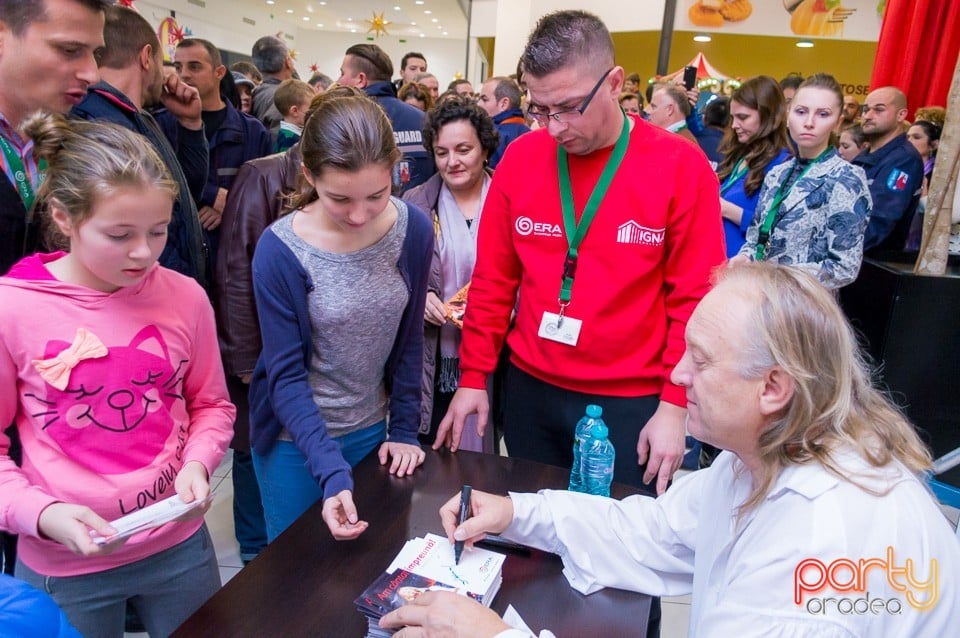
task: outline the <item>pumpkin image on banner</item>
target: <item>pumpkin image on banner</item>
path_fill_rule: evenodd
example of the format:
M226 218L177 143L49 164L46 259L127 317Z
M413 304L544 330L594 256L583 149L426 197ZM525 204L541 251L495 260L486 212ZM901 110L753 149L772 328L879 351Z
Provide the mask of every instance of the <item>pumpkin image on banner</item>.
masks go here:
M829 37L838 37L843 35L843 26L845 21L855 10L842 7L841 0L784 0L783 3L786 10L791 13L791 29L794 34L803 35Z
M718 28L723 26L725 21L736 22L744 20L750 16L753 10L750 0L698 0L689 7L688 16L693 25Z

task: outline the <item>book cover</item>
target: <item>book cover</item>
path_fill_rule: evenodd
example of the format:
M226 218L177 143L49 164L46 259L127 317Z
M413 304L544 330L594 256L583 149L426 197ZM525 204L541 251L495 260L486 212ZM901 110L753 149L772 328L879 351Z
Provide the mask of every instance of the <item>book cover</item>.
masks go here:
M464 549L459 565L455 563L454 548L447 538L428 533L425 537L409 540L386 571L401 569L429 578L448 583L454 587L462 589L484 604L489 606L499 586L502 567L505 558L503 554L477 547Z
M466 595L478 600L477 596L432 578L427 577L401 569L398 569L388 573L384 573L368 586L364 591L354 602L360 611L369 617L379 617L395 609L412 602L423 593L427 591L449 591Z

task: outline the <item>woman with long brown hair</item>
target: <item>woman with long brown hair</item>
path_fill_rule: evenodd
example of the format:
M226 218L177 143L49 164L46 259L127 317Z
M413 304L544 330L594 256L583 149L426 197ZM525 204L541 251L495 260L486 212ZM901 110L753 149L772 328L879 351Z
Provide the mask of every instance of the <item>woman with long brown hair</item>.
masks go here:
M763 180L770 170L791 157L785 117L786 107L782 92L776 80L767 76L758 76L746 81L732 94L730 104L730 124L718 149L723 156L717 170L721 185L721 210L728 258L736 255L745 241L746 231L753 219Z
M263 504L268 538L271 542L308 507L321 500L324 519L335 539L353 539L367 529L353 503L351 467L374 452L393 475L406 476L425 460L418 442L423 333L422 324L430 262L433 254L433 229L427 214L391 196L393 170L401 155L384 109L365 96L338 96L327 92L316 100L299 142L303 160L301 189L291 202L291 211L274 222L260 237L253 259L253 282L263 346L249 386L252 455Z

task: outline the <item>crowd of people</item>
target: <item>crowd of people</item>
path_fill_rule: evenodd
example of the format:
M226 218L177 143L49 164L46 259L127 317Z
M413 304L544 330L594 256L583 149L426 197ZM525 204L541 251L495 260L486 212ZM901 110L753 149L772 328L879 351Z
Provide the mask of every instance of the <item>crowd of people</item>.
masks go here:
M786 625L797 635L945 635L960 588L943 578L936 610L895 618L815 617L791 601L788 583L801 555L867 557L891 544L920 565L939 560L943 575L960 568L960 548L917 477L930 467L929 452L899 412L875 389L832 291L855 281L864 254L914 246L943 119L921 109L908 127L906 96L896 87L878 87L860 105L829 75L749 78L728 96L709 97L673 82L642 83L616 63L610 32L598 17L580 10L543 16L527 41L515 75L451 81L443 94L422 53L405 54L398 68L376 43L347 48L336 81L321 73L302 82L284 41L272 35L256 40L249 62L226 68L214 43L190 36L179 43L168 66L155 30L138 11L103 0L0 0L0 134L6 178L0 184L0 425L0 513L5 571L49 594L82 635L121 636L131 609L153 636L168 635L220 587L216 561L200 505L191 517L113 543L111 521L170 496L206 503L213 471L231 446L235 534L245 564L317 502L332 537L347 541L371 531L354 504L351 468L371 453L397 477L415 476L428 447L491 453L503 443L513 456L569 468L574 427L587 404L601 404L616 451L614 479L646 492L625 502L553 492L505 498L474 491L473 518L458 526L452 500L440 514L450 539L472 541L494 532L562 555L572 585L585 594L607 585L660 596L694 592L691 633L715 636ZM437 631L454 621L463 635L514 635L494 614L469 602L433 592L383 619L383 625ZM672 484L690 434L710 448L702 470ZM649 635L658 633L659 604L654 600ZM454 299L466 300L465 316L451 312ZM895 582L872 592L893 597Z

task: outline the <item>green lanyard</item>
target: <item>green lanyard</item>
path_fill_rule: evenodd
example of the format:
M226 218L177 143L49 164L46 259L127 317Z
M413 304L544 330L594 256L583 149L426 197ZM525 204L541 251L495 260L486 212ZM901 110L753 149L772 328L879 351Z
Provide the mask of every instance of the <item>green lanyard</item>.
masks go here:
M565 234L568 244L568 252L563 266L562 285L558 300L560 304L560 315L562 319L564 308L570 303L578 256L578 248L584 238L609 187L625 155L629 140L629 121L624 113L622 131L604 168L585 206L579 225L576 220L567 153L560 145L557 150L560 191Z
M35 192L28 175L23 161L19 154L12 146L9 141L0 134L0 147L13 173L15 184L27 211L31 211L35 198ZM45 175L46 162L42 159L38 164L38 172L39 182L42 182Z
M733 170L720 188L720 195L724 195L732 186L748 172L749 168L742 157L736 164Z
M790 182L794 171L797 166L796 160L785 178L781 182L760 227L755 256L755 261L763 261L769 241L771 232L774 226L780 206L787 197L795 184L802 180L807 173L834 149L829 146L805 167L796 180L790 185L789 189L784 190L784 185Z

